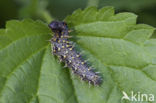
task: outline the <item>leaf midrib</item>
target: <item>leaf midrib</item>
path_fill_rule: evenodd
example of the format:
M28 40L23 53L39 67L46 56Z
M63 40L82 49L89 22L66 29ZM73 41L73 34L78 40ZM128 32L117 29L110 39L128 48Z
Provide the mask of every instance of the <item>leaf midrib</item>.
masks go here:
M12 69L14 71L11 72L6 76L5 77L7 78L2 89L1 90L0 95L2 95L3 92L6 86L5 86L7 83L9 79L14 72L15 71L18 69L16 68L18 68L28 60L32 58L32 56L45 49L48 45L48 44L44 46L43 47L38 49L34 52L32 53L24 59L22 59L24 60L19 63ZM18 38L16 41L19 40ZM27 37L27 36L26 35L26 37ZM10 43L10 45L11 45L11 44ZM1 99L1 96L0 97Z
M4 50L2 49L6 49L7 48L14 43L15 43L19 40L30 37L37 36L41 36L45 35L46 36L45 34L42 34L38 35L27 35L14 40L13 40L9 43L0 49L0 52Z

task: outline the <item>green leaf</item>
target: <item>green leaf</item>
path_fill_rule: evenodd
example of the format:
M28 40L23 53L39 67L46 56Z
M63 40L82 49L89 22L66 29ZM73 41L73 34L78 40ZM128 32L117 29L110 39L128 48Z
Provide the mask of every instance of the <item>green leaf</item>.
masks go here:
M61 66L51 53L50 44L49 46L48 40L49 40L51 36L49 35L51 32L47 26L39 21L25 20L23 21L11 21L7 22L6 29L0 31L0 48L1 46L0 53L0 103L39 103L37 102L43 103L64 102L71 103L75 102L75 97L73 94L73 87L72 87L70 78L67 70L63 70ZM7 42L4 41L6 40Z
M114 15L114 11L112 7L107 7L99 10L95 10L97 9L92 7L84 10L85 11L79 10L75 11L71 16L69 16L65 19L75 30L78 38L76 41L78 46L83 50L84 50L89 59L96 68L102 73L103 79L103 83L101 87L94 87L88 88L88 86L84 87L84 84L80 85L79 80L73 81L75 87L76 95L79 95L77 100L81 103L119 103L126 102L121 100L122 96L122 90L129 94L133 91L136 93L140 92L141 93L146 93L156 95L156 91L154 91L156 88L156 60L155 56L156 48L156 40L154 39L151 40L150 38L154 30L154 28L150 26L143 24L136 24L136 15L131 13L120 13ZM105 17L107 19L101 19Z
M91 86L86 82L82 81L76 76L71 73L66 69L63 69L63 65L58 62L58 59L51 54L51 49L50 44L47 40L51 39L51 31L46 24L39 21L33 21L28 19L21 21L17 21L13 20L6 23L6 29L1 29L0 32L0 103L126 103L133 103L129 101L121 100L122 96L122 91L125 91L129 95L131 91L156 95L156 54L155 56L156 48L156 40L150 38L154 30L153 27L143 24L136 24L136 15L132 13L124 13L114 14L114 9L111 7L106 7L99 10L93 7L82 10L79 9L65 19L70 28L75 30L70 34L75 36L73 40L78 48L83 52L95 68L102 74L103 79L103 83L100 87L95 86Z

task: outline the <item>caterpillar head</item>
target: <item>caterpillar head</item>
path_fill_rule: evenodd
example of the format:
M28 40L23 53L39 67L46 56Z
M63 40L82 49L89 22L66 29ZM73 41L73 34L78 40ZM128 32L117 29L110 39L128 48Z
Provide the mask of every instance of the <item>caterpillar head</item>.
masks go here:
M60 32L66 28L67 28L67 24L65 22L57 21L53 21L48 25L52 30L54 32Z

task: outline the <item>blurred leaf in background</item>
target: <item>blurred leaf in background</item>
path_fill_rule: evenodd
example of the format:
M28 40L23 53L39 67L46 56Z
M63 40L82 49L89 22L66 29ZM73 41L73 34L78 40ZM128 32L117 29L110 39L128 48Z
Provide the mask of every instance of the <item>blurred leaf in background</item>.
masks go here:
M25 18L31 18L37 20L35 19L39 19L44 20L45 18L44 19L45 15L48 16L52 16L49 14L47 15L48 11L46 9L48 2L48 0L16 0L16 3L20 4L21 6L18 12L19 18L22 18L20 19ZM49 20L49 17L48 18Z
M53 16L54 14L54 17L60 19L58 20L63 20L66 16L70 14L75 10L79 8L85 8L87 3L87 0L49 0L48 7L48 9Z
M24 6L21 6L21 8L19 12L19 17L22 18L30 18L37 19L41 19L40 16L41 18L41 14L40 13L44 10L47 5L47 0L25 0L25 2L21 2L21 4ZM20 3L20 0L16 0L19 1Z
M156 0L1 0L0 3L0 14L1 12L0 19L0 26L3 27L4 27L5 21L9 19L14 19L31 18L35 20L38 19L40 19L44 21L49 22L51 21L50 16L51 16L55 19L63 20L66 16L70 14L76 9L80 8L84 8L88 6L96 6L100 8L104 6L114 6L117 11L117 12L128 11L133 12L137 14L139 18L138 21L140 23L144 23L156 26L156 20L154 20L156 17L155 13L156 7Z
M144 8L148 8L152 7L156 5L156 0L100 0L99 5L99 7L108 6L109 5L113 6L118 10L123 10L123 9L131 11L138 11Z
M18 11L19 7L18 9L17 5L15 5L16 3L12 0L0 0L0 27L4 27L6 21L12 19L18 19Z
M65 16L66 16L72 13L75 9L80 8L84 8L86 5L87 1L81 0L25 0L19 1L21 0L16 0L16 2L21 4L22 5L20 10L19 11L19 17L22 18L27 18L29 17L35 19L43 19L44 21L43 17L45 12L47 12L51 13L54 18L61 20L63 20Z

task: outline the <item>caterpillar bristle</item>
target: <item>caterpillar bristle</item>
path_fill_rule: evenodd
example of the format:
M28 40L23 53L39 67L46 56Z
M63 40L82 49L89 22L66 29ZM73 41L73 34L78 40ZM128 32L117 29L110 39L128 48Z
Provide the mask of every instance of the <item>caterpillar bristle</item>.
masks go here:
M73 31L74 30L68 30L69 33Z
M69 35L70 30L68 30L68 27L66 23L64 22L58 21L54 21L50 23L49 26L52 30L54 33L53 39L49 40L52 44L53 51L52 54L56 55L58 57L60 62L64 62L65 64L64 68L69 67L67 68L71 68L72 75L73 74L79 75L78 76L82 79L80 80L88 81L90 86L90 84L96 85L100 85L102 82L102 80L100 76L99 77L99 73L95 72L94 68L88 65L89 64L88 60L84 60L83 57L84 51L81 51L80 53L77 51L76 50L75 43L74 43L68 39L73 37Z

